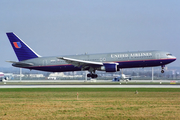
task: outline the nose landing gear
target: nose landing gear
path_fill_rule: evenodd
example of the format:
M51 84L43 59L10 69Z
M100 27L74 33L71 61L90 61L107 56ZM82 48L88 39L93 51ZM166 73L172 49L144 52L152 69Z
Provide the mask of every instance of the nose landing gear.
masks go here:
M162 68L161 73L164 73L164 68L165 66L164 65L160 67Z

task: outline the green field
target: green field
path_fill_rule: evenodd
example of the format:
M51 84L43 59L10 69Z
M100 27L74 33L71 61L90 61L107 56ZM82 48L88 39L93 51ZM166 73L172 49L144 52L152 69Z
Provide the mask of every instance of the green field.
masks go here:
M46 119L50 120L55 119L101 119L123 119L127 120L142 119L163 119L161 120L168 119L180 119L180 88L34 88L23 88L25 89L20 88L16 89L12 88L13 89L0 89L0 119L4 120L9 119L17 120L22 119ZM135 94L135 91L138 91L138 94ZM78 100L77 97L77 91L78 93Z

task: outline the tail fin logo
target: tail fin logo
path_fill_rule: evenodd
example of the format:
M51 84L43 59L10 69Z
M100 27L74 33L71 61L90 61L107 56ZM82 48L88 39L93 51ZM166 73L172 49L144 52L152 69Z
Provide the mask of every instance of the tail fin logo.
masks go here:
M15 48L21 48L22 47L20 42L13 42Z

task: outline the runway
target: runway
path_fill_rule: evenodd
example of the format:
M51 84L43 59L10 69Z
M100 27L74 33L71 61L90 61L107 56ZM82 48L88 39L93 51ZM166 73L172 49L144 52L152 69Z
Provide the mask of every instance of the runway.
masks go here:
M180 85L0 85L0 88L180 88Z
M93 79L91 80L86 80L88 81L82 80L20 80L22 81L18 80L9 80L5 82L7 83L19 83L17 82L26 83L81 83L88 82L103 83L113 83L112 80L99 80ZM127 82L130 83L143 83L141 82L146 83L161 83L159 82L166 83L170 83L171 81L175 81L176 83L180 83L180 80L152 80L154 81L150 80L131 80ZM121 81L122 84L124 81Z

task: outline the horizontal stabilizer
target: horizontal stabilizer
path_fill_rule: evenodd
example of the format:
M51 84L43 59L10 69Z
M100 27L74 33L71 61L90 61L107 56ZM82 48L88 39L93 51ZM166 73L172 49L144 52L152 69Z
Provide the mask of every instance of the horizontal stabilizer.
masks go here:
M32 63L25 63L12 61L5 61L7 62L14 63L12 65L16 67L27 67L35 65Z

